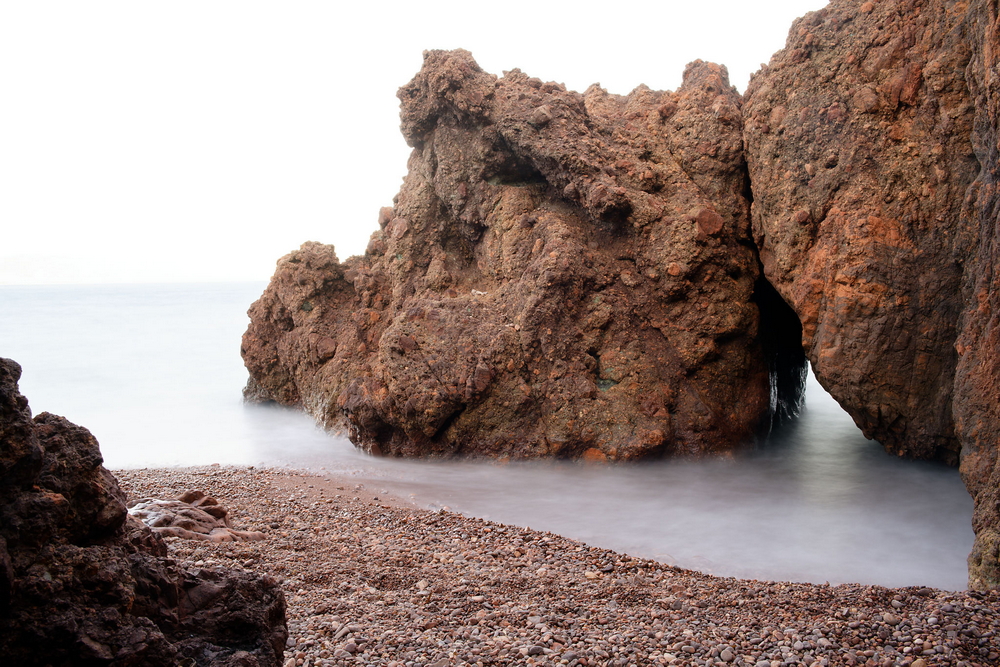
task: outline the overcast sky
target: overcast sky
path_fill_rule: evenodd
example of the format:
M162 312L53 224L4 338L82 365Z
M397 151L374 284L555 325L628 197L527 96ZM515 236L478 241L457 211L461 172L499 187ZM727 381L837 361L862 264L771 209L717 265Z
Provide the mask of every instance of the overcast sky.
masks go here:
M733 84L743 91L751 73L783 46L792 19L826 4L825 0L730 0L581 3L534 1L369 3L208 1L50 2L0 2L0 284L267 280L277 258L308 240L334 244L341 259L362 253L378 216L399 188L409 150L399 133L396 91L420 69L423 49L466 47L485 70L498 74L513 68L581 91L596 81L612 93L625 94L642 82L655 89L676 89L686 62L699 58L727 64Z

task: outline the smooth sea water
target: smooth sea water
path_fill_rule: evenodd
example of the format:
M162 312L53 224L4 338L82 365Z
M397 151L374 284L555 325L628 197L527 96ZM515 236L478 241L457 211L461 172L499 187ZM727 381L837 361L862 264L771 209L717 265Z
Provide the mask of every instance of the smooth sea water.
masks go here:
M33 413L52 411L90 429L100 441L108 468L161 467L215 463L284 466L350 473L362 484L411 498L418 506L439 508L554 532L596 545L721 575L814 582L861 582L890 586L927 585L956 591L966 586L966 557L972 547L972 503L954 468L893 458L859 433L852 421L810 376L804 413L754 451L733 460L683 461L596 467L565 463L498 464L377 459L360 454L346 439L325 434L301 413L274 407L243 405L240 392L247 378L238 351L247 320L245 310L264 288L263 283L194 285L0 286L0 354L22 364L21 392L28 397Z

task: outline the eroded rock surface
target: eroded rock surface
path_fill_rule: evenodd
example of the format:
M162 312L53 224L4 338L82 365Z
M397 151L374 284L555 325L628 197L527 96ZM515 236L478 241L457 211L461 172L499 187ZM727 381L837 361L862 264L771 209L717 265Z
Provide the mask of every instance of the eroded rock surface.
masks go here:
M967 203L978 241L975 253L968 258L964 285L966 306L956 347L959 359L956 372L954 411L957 428L962 444L961 474L975 501L973 525L977 537L969 561L970 587L980 589L1000 587L1000 431L1000 223L1000 126L1000 82L996 74L1000 65L1000 19L994 2L971 2L966 28L972 45L972 57L967 72L976 110L973 144L982 169L969 191Z
M246 395L304 407L329 426L346 426L356 443L373 452L619 458L726 450L746 435L766 411L767 365L797 368L799 336L819 380L869 436L897 455L957 463L976 503L970 584L977 588L1000 587L1000 266L997 61L1000 48L997 8L984 0L836 0L794 23L786 48L754 77L742 102L716 66L695 62L676 94L640 89L623 98L593 88L581 96L513 71L500 80L482 72L465 52L430 52L419 76L400 91L404 135L414 148L408 178L393 208L384 210L366 255L340 264L331 248L312 243L282 259L271 285L254 307L243 350L252 377ZM793 413L801 376L777 375L779 412ZM757 281L756 248L767 281Z
M865 2L834 0L827 8L807 15L793 25L786 48L752 79L745 99L747 158L754 192L753 228L767 278L801 317L804 345L818 379L868 435L896 454L956 462L959 448L952 421L952 380L955 373L957 324L963 308L962 272L977 235L963 212L963 199L979 168L972 150L973 107L964 77L971 51L963 29L965 3L916 0Z
M1000 587L1000 275L998 168L1000 93L996 77L1000 41L995 3L901 0L893 2L836 2L794 24L787 47L751 83L744 106L749 169L754 185L753 224L766 275L802 318L805 344L818 378L864 430L896 454L961 462L961 474L975 502L976 543L969 560L971 588Z
M165 543L139 521L128 516L124 496L113 477L103 466L98 444L88 430L46 412L32 419L27 400L18 392L19 364L0 358L0 652L6 665L196 665L267 666L280 664L286 636L284 596L273 579L250 573L221 569L189 569L167 558Z
M730 449L749 435L769 410L768 377L758 338L759 312L752 298L758 271L750 234L739 97L722 67L698 61L689 66L678 92L658 92L641 87L624 98L592 86L583 95L513 70L500 79L481 70L468 52L428 51L422 71L400 91L403 134L413 150L405 183L392 208L383 210L365 256L339 263L332 247L311 243L281 259L271 284L253 308L242 351L252 378L246 395L304 407L329 427L347 427L353 442L367 450L396 455L472 455L629 459Z
M256 531L244 531L233 528L230 522L227 509L219 503L215 498L197 490L188 490L176 499L143 498L129 504L129 514L139 519L154 532L162 536L171 536L183 539L202 540L217 542L248 541L259 541L265 538L263 533Z

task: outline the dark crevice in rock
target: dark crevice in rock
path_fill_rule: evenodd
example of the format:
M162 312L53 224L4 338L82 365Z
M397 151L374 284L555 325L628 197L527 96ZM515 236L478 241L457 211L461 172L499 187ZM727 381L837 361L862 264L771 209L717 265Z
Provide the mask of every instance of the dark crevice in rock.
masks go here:
M758 259L759 275L754 285L752 300L760 310L759 331L758 336L768 371L769 385L769 407L766 419L760 426L759 433L769 434L776 428L791 421L798 416L805 402L805 390L808 373L808 361L802 343L802 324L797 313L784 299L766 277L759 255L760 249L751 237L741 242L752 248ZM750 205L754 200L754 189L749 170L744 162L745 173L743 196Z
M807 360L801 342L802 324L794 311L762 274L756 282L753 298L760 311L760 325L759 336L768 368L770 388L770 405L767 422L764 426L766 432L796 417L803 406L808 368Z
M485 181L490 185L496 186L505 185L520 187L543 186L547 187L548 183L543 174L530 163L517 156L508 146L504 145L504 149L496 152L503 155L505 159L496 163L485 175Z

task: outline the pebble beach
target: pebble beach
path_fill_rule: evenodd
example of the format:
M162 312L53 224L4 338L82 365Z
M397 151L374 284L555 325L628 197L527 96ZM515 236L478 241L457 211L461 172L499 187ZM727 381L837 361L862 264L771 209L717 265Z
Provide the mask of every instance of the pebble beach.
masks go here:
M196 468L114 470L131 503L146 498L170 499L195 489L213 496L228 509L233 528L264 533L263 541L220 542L165 537L171 556L191 568L235 567L271 575L280 582L288 600L289 634L284 667L378 666L383 667L430 667L504 665L641 667L645 665L732 665L760 667L851 665L1000 665L1000 594L957 593L918 587L893 589L864 585L819 585L716 577L587 545L554 534L418 507L350 477L281 469L209 466Z

